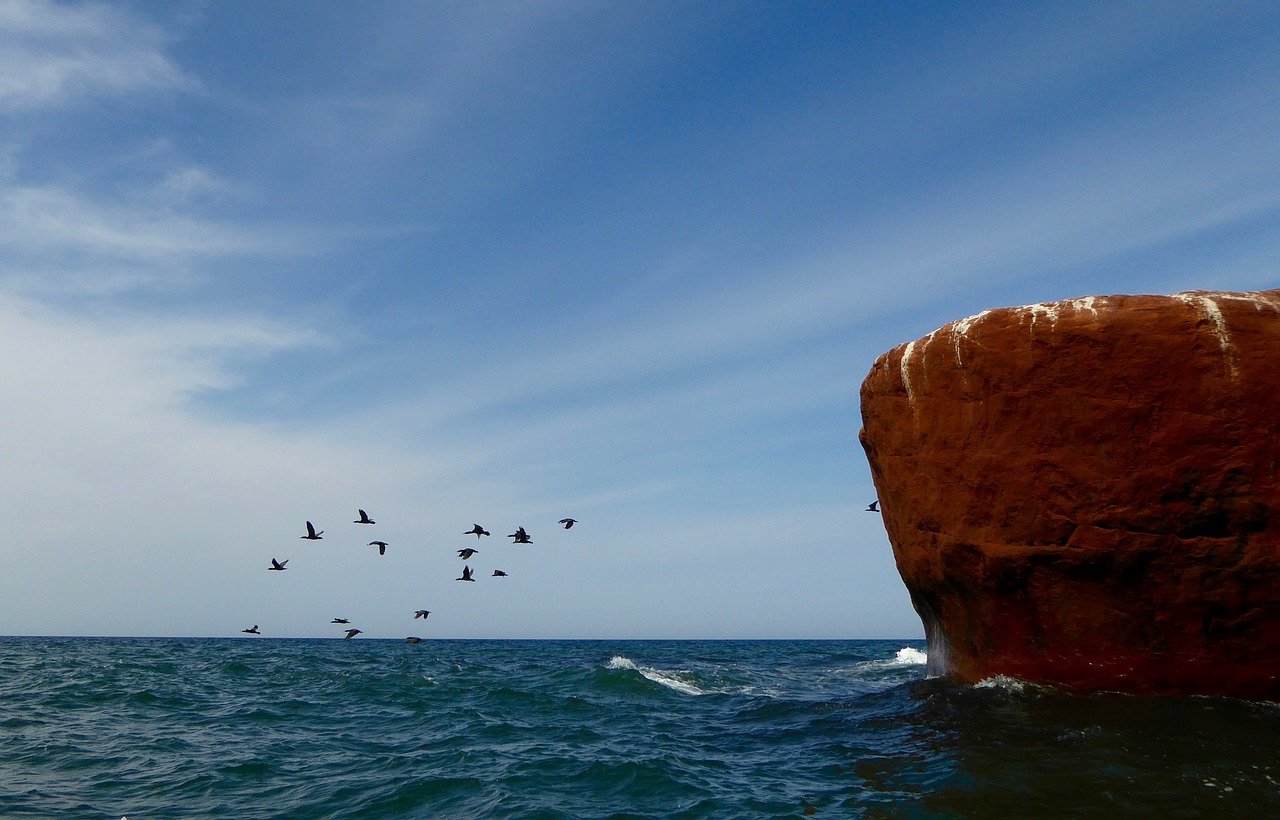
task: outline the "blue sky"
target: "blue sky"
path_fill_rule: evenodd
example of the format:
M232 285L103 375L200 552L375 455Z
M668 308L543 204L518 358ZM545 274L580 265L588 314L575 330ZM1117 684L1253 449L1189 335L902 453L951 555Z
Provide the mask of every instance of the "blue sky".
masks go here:
M863 511L874 492L858 441L858 387L877 354L984 308L1099 294L1280 288L1280 6L1269 3L834 3L708 2L56 3L0 1L0 387L1 631L8 634L232 635L257 622L269 636L332 636L334 615L380 637L920 637L878 516ZM456 583L466 545L477 546L478 584ZM327 533L319 543L299 540L308 518ZM535 544L517 548L504 535L523 525ZM495 534L477 543L461 535L478 521ZM286 573L266 572L271 557L291 560ZM375 536L390 543L386 557L364 545ZM352 525L361 506L380 523Z

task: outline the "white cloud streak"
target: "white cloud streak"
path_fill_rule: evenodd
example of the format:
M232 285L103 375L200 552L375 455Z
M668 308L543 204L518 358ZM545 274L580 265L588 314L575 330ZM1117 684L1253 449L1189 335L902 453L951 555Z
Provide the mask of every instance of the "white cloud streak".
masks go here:
M166 208L108 204L53 186L12 186L0 192L0 244L21 253L84 253L119 259L132 259L152 261L245 254L279 253L298 249L295 241L257 231L171 211Z
M97 3L66 4L36 0L5 0L0 3L0 111L14 112L58 107L83 97L194 87L194 83L162 52L166 37L158 28L135 18L118 7Z

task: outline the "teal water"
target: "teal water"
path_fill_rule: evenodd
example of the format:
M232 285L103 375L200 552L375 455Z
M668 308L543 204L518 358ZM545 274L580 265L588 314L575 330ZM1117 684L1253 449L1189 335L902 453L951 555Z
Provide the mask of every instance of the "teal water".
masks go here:
M1221 699L1076 695L1004 680L968 687L924 678L922 641L425 641L419 645L370 640L2 638L0 642L0 817L145 818L786 817L960 818L965 817L1243 817L1280 816L1280 706Z

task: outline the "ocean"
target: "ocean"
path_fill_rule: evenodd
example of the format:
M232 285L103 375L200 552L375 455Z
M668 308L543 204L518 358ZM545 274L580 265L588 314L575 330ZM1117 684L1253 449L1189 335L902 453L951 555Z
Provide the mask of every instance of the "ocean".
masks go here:
M971 687L925 677L922 641L442 641L236 639L0 638L0 818L83 818L663 818L860 817L873 818L1280 817L1280 706L1218 698L1162 699L1103 694L1080 695L998 678Z

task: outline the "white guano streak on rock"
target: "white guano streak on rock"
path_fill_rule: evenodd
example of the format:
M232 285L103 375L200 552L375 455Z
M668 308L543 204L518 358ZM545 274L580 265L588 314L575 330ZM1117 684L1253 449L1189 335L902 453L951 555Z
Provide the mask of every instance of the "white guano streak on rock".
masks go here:
M1075 312L1088 312L1095 319L1100 315L1099 297L1088 296L1064 301L1032 304L1013 309L1019 314L1030 317L1030 323L1033 330L1041 317L1047 318L1052 330L1066 307Z
M967 334L974 324L986 317L992 311L986 310L950 324L954 354L958 369L964 369L960 343L961 338L967 338Z
M1214 299L1217 294L1181 293L1172 297L1192 306L1212 324L1214 333L1219 343L1220 348L1228 366L1233 380L1238 379L1238 370L1235 358L1234 348L1225 318L1218 304Z
M935 330L923 338L907 343L904 347L899 366L901 379L906 392L910 409L914 415L916 409L915 402L915 394L910 375L910 367L918 349L921 368L925 366L925 359L930 345L940 330Z
M911 384L909 369L909 365L916 342L912 341L906 344L903 350L899 365L900 374L901 380L907 396L909 406L914 416L915 406L914 397Z
M1099 314L1099 309L1097 305L1098 297L1089 296L1070 300L1069 303L1075 311L1079 312L1084 311L1088 311L1093 318L1097 318Z
M1056 324L1059 314L1058 303L1039 303L1026 306L1023 310L1030 315L1031 323L1031 328L1033 331L1040 317L1042 316L1046 317L1051 327Z
M1269 308L1280 315L1280 299L1265 293L1251 293L1247 294L1224 292L1212 292L1204 296L1209 296L1218 301L1224 301L1242 302L1252 305L1257 312L1261 312L1265 309Z

